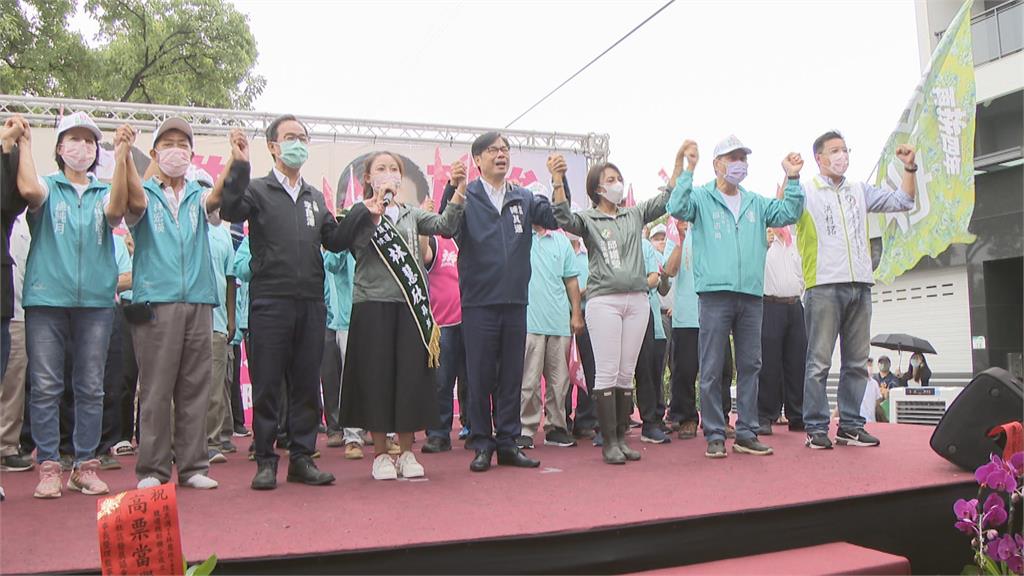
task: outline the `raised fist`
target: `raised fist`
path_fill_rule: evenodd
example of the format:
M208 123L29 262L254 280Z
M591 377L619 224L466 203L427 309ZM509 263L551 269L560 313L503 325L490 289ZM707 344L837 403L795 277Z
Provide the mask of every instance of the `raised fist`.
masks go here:
M451 184L455 187L458 188L466 183L466 167L461 161L457 160L451 165L450 180Z
M788 178L793 179L798 178L804 163L799 153L790 153L782 160L782 166Z
M123 160L130 155L130 150L135 141L136 133L133 127L127 123L117 128L113 140L116 158Z
M553 181L559 182L562 181L567 170L567 164L563 155L559 154L550 154L547 160L547 167L552 177Z
M24 118L18 117L20 121L22 128L22 132L19 139L19 143L23 143L27 145L31 145L31 129L29 124Z
M0 138L5 140L9 139L21 144L31 145L31 130L27 121L20 115L15 114L7 119L4 123L2 131L0 131Z
M229 138L231 146L232 155L232 159L238 161L243 161L248 162L249 158L249 143L242 130L237 128L231 130Z
M699 150L696 142L688 139L684 141L684 142L677 152L675 163L677 167L682 167L685 159L688 171L693 171L699 159Z
M115 146L120 142L125 142L130 146L134 145L137 134L135 130L131 125L126 123L119 127L115 132L114 142Z
M19 140L24 132L24 128L25 124L23 119L18 115L7 118L0 133L0 139L16 142Z
M896 157L903 163L905 167L912 167L915 165L916 151L913 145L907 144L902 144L897 147L895 151Z

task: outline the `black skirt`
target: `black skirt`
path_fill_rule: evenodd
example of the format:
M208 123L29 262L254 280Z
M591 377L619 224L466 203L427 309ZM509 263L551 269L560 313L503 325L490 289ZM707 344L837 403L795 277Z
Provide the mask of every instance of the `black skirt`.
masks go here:
M412 432L439 427L439 409L435 389L435 370L428 367L428 355L409 307L403 303L381 302L359 302L352 306L342 385L341 422L343 426L379 432Z

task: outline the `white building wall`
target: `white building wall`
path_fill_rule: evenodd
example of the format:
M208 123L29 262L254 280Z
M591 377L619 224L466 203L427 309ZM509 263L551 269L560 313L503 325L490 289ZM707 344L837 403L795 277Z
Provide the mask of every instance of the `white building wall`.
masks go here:
M932 270L912 270L899 277L890 285L876 284L872 290L873 312L871 326L871 337L883 333L906 333L929 341L938 353L927 357L932 373L972 373L971 339L967 273L965 266ZM871 356L889 355L894 364L898 361L899 353L872 347ZM905 370L909 362L909 354L904 354L900 366ZM838 367L838 350L833 360L833 366Z

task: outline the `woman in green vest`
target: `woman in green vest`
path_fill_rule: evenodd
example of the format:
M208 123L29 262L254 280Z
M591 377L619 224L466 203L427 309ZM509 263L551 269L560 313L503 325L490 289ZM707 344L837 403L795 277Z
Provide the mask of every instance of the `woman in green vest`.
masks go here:
M38 498L61 497L62 473L59 457L59 404L64 391L65 353L73 359L72 387L74 392L74 467L66 487L90 495L107 494L108 486L96 476L100 465L95 454L101 435L104 367L113 319L113 309L117 278L112 231L123 218L122 202L111 198L109 186L97 180L93 173L99 157L100 129L86 114L80 112L63 117L58 127L55 153L58 172L39 178L32 159L30 132L26 132L18 143L22 151L17 187L29 206L28 219L33 241L29 252L23 294L31 384L30 412L32 437L37 447L40 480L33 495ZM134 134L130 127L120 128L114 144L129 147Z

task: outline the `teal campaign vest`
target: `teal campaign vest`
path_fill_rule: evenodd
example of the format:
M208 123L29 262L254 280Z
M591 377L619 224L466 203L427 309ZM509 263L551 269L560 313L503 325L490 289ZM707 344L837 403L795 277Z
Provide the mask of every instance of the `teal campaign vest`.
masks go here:
M178 217L176 222L158 180L150 179L143 184L148 203L142 219L131 227L136 247L133 262L133 302L169 303L174 302L217 305L218 300L216 294L216 281L212 263L205 206L200 205L204 188L194 181L186 181L179 205Z
M29 213L27 218L32 238L27 262L22 306L81 307L104 308L113 306L118 273L115 262L112 229L105 218L103 202L109 191L109 186L93 178L80 199L62 171L43 178L48 188L48 198L38 210Z

